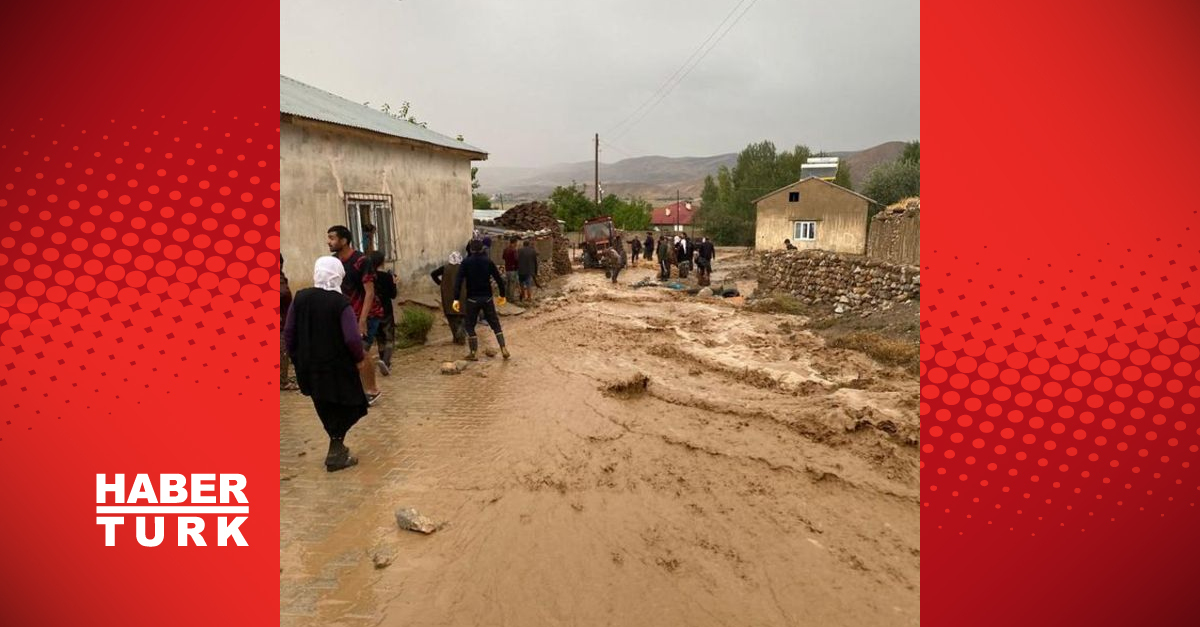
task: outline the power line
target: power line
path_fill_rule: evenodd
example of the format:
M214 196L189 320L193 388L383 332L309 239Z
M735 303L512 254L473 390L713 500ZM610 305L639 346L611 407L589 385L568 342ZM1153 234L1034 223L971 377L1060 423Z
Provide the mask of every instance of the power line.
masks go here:
M631 152L613 144L601 138L600 142L602 146L605 146L614 150L629 158L636 158L640 156L646 156L643 151L643 155L636 155Z
M682 72L688 65L704 48L720 30L725 24L747 0L738 0L737 4L729 11L717 26L708 36L663 83L652 95L621 121L606 130L605 135L620 128L635 116L668 86L674 78Z
M675 82L636 119L628 124L625 129L616 135L616 139L620 139L639 123L681 83L720 42L741 20L751 10L758 0L750 0L750 2L738 16L704 52Z

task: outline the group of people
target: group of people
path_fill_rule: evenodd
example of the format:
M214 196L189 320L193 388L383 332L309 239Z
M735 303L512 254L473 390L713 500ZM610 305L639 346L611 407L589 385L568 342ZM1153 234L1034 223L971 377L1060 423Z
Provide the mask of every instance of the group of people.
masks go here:
M657 255L660 281L670 279L672 266L677 268L680 278L686 278L693 268L697 271L700 285L707 285L710 279L713 261L715 257L715 246L705 237L701 237L699 243L695 243L687 233L679 233L670 238L665 234L660 234L656 240L653 233L647 233L644 243L636 238L630 242L632 264L636 267L640 257L651 263ZM624 249L621 238L617 238L613 244L618 250L618 255L623 261Z
M598 252L595 244L590 241L581 244L587 266L587 259L599 257L607 277L615 284L621 271L629 264L636 268L641 257L649 263L658 256L660 280L669 280L672 268L677 267L680 278L686 278L691 270L695 267L700 285L709 285L713 261L715 257L715 246L704 236L697 245L686 233L679 233L669 240L666 234L659 235L656 242L653 232L648 232L644 242L635 237L630 240L628 257L623 236L617 234L603 252Z
M366 253L355 248L349 228L339 225L327 230L327 244L330 254L316 259L313 272L313 286L292 294L280 259L282 336L281 346L281 388L297 388L312 399L317 414L330 439L325 465L329 473L351 467L359 462L344 443L347 433L382 396L375 378L376 369L384 376L389 376L396 329L393 303L397 295L395 276L387 269L385 255L376 250ZM467 244L465 260L457 250L450 255L449 262L430 275L442 288L444 308L456 343L469 342L468 360L477 360L478 340L474 329L481 316L494 332L504 359L511 358L495 306L506 304L506 284L495 263L488 257L488 244L475 237ZM516 277L522 299L531 298L538 257L528 241L514 256ZM288 382L287 362L295 368L296 384ZM371 359L371 347L378 345L378 358ZM493 299L493 281L500 296ZM516 249L516 241L510 241L509 248ZM504 256L507 271L509 256Z

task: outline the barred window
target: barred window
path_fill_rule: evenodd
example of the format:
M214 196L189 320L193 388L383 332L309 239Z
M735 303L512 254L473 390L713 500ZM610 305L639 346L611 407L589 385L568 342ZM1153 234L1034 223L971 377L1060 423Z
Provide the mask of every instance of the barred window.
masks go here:
M377 250L382 252L386 260L394 262L397 258L394 231L394 222L392 196L388 194L378 194L351 192L345 194L348 224L356 248L365 252Z

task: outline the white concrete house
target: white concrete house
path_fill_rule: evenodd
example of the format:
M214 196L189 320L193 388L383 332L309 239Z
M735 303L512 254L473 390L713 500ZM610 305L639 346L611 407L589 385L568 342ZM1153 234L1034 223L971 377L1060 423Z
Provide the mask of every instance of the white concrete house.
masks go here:
M401 297L427 300L436 290L427 273L443 263L451 250L461 250L470 237L473 227L470 175L473 160L486 160L487 153L466 143L281 75L280 98L281 251L292 290L311 285L311 270L316 257L327 254L326 233L330 226L345 225L354 233L356 248L381 250L394 268ZM369 224L376 227L375 241L366 241L364 227Z

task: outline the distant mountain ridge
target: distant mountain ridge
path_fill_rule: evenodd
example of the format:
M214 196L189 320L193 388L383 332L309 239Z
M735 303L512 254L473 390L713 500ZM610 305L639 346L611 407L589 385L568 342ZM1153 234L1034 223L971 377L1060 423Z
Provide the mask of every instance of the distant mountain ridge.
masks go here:
M626 159L609 164L600 163L601 187L606 194L613 193L623 197L634 196L653 202L674 200L676 193L685 198L698 198L706 175L715 175L721 166L735 167L738 152L706 157L679 157L645 156ZM590 196L594 175L594 164L589 161L537 167L489 167L485 161L479 167L480 192L491 195L503 194L506 203L545 198L557 186L575 182L588 187ZM905 142L892 141L859 151L847 151L826 153L844 160L850 165L852 186L857 190L875 167L897 158L902 154Z

